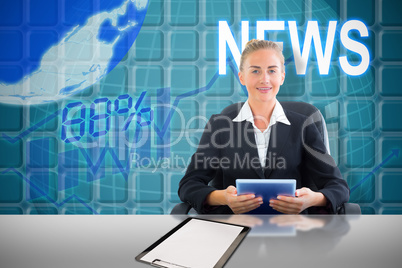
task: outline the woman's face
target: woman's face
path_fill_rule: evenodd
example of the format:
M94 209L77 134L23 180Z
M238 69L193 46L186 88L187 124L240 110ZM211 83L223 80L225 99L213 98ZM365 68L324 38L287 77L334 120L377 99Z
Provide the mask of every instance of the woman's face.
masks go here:
M249 95L248 98L251 103L262 102L266 102L271 103L276 101L276 96L279 91L280 86L283 84L285 78L285 74L282 70L281 66L282 66L280 59L275 51L271 49L260 49L248 55L248 56L243 64L243 70L238 73L241 84L246 86Z

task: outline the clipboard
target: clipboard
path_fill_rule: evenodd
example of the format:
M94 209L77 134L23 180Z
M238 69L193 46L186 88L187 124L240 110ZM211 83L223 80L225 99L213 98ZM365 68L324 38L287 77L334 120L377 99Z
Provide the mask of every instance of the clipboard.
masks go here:
M222 268L227 261L245 237L251 228L246 226L220 222L204 219L189 217L137 256L135 259L140 262L149 264L155 267L164 268L213 268Z

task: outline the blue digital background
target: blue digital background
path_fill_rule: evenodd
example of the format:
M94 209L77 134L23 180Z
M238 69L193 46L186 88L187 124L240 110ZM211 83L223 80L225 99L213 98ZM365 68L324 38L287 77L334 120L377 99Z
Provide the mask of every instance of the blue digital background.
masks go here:
M279 100L309 102L318 107L326 119L330 140L331 152L351 189L351 202L359 203L364 214L402 214L402 162L399 152L402 146L402 121L398 118L402 111L402 91L399 81L402 70L402 50L398 47L402 40L402 7L399 1L365 1L361 0L313 1L232 1L227 0L203 1L157 1L151 0L141 29L131 49L123 54L117 54L110 73L94 85L75 95L56 102L31 106L0 104L0 214L167 214L178 203L177 188L189 158L193 154L207 119L228 105L246 100L246 92L237 79L237 71L230 56L227 63L227 75L218 76L218 20L227 20L237 40L240 40L240 21L250 20L250 38L255 37L255 20L296 20L301 37L308 20L317 20L324 34L329 20L338 20L338 26L351 19L359 19L369 27L369 37L361 40L370 50L370 67L363 75L355 77L345 75L339 65L338 56L347 53L349 59L358 63L360 59L357 54L345 51L339 41L339 26L337 32L329 75L320 77L315 59L311 57L305 77L296 75L288 31L267 33L266 39L283 41L286 60L286 80L278 96ZM38 1L0 1L0 7L6 7L16 12L5 12L6 8L0 8L0 41L8 47L0 52L0 82L13 82L30 72L43 51L34 51L29 62L20 60L24 54L21 48L13 45L22 39L24 15L33 13L29 22L45 33L32 41L51 44L78 22L69 20L69 14L63 12L64 1L46 1L49 16L35 16ZM82 4L102 10L113 8L105 2L80 0ZM151 162L164 157L181 160L171 165L163 166ZM105 25L103 40L112 39L114 34L112 27ZM94 8L81 8L76 12L88 12Z

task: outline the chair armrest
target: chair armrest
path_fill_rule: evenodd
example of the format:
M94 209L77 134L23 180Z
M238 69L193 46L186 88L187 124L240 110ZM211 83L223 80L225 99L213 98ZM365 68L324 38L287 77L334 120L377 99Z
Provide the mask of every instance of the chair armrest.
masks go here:
M356 214L360 215L361 213L361 209L359 205L355 203L344 203L340 210L339 209L338 214L342 214L351 215Z
M187 203L180 203L175 205L170 214L173 215L179 215L188 214L189 210L190 212L191 206Z

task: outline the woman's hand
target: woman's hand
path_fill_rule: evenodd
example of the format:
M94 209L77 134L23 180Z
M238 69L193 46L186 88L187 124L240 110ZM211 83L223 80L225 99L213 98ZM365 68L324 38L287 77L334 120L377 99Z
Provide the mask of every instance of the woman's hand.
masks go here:
M271 224L275 224L280 227L290 226L294 226L297 230L305 231L309 231L318 228L318 229L324 227L326 223L326 220L321 218L313 218L307 217L303 215L279 215L272 218L270 218L269 223Z
M226 202L226 203L232 210L235 214L239 214L248 212L257 208L263 203L263 201L261 197L257 197L253 194L241 195L237 196L237 190L234 186L230 186L224 191L224 195Z
M230 186L223 190L216 190L212 192L207 196L206 201L210 206L215 206L226 205L230 207L234 214L238 214L245 213L255 209L259 207L263 202L262 197L257 197L253 194L243 195L237 196L237 190L234 186Z
M292 197L280 195L276 198L279 200L271 199L270 202L270 206L274 209L280 212L287 214L298 214L304 210L310 207L315 206L325 206L327 201L324 195L319 192L315 192L308 188L304 187L295 191L295 196L297 197Z

